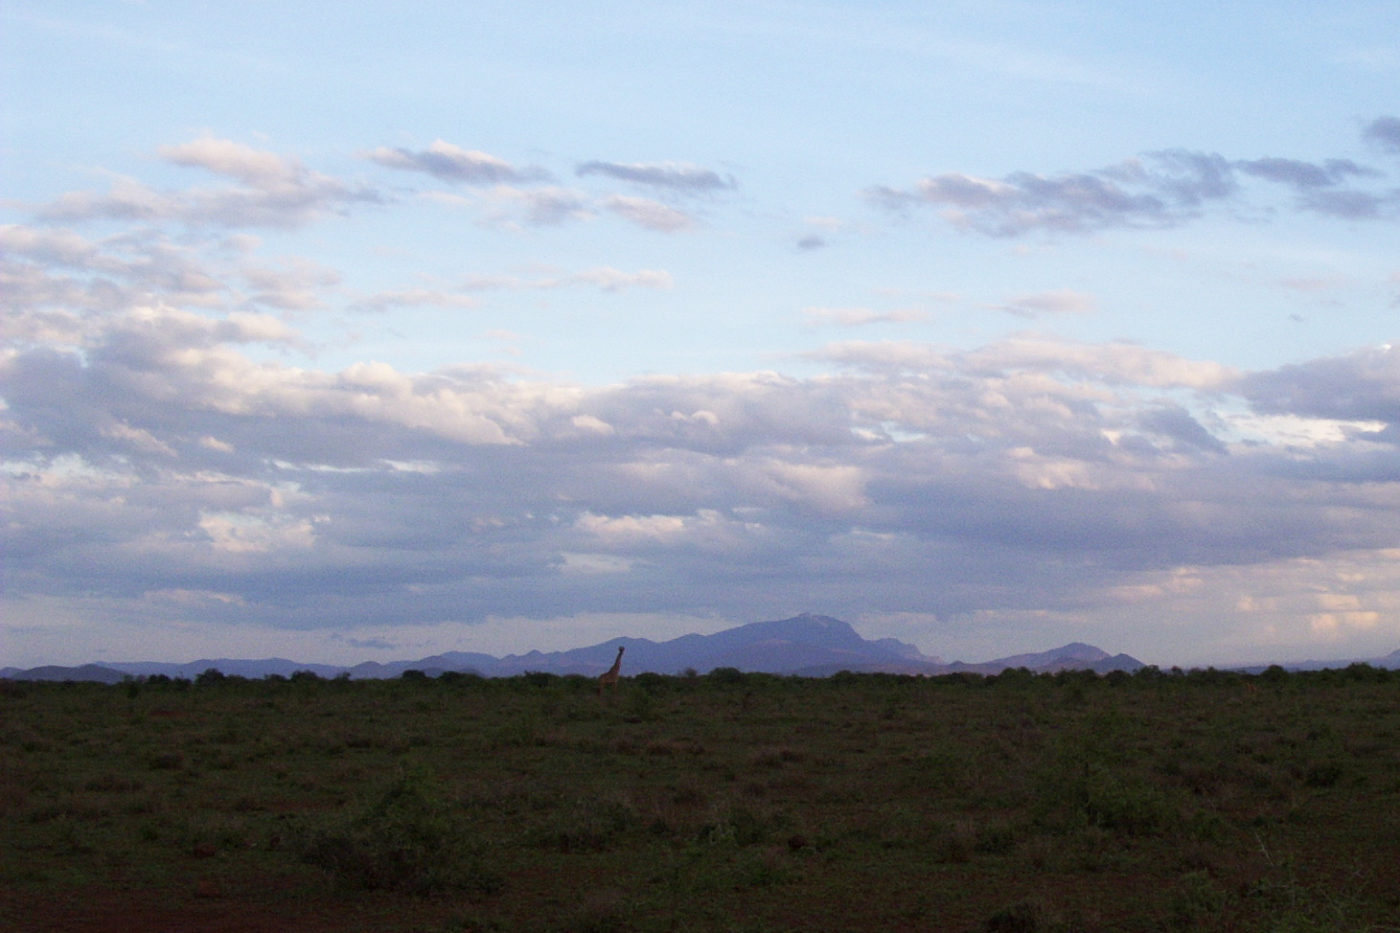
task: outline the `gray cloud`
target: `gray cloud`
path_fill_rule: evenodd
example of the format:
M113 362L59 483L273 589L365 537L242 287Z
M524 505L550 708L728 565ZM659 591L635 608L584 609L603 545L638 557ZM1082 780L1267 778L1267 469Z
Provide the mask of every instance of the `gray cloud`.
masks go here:
M1345 159L1330 159L1320 164L1284 158L1269 157L1250 161L1235 162L1235 167L1247 174L1302 189L1311 189L1336 185L1351 177L1376 177L1378 172Z
M512 184L549 180L549 173L538 167L518 168L499 158L477 150L467 150L442 140L436 140L425 150L415 151L403 148L380 147L366 153L366 158L389 168L424 173L445 181L474 185L495 184Z
M618 217L641 228L663 233L670 233L691 229L696 221L688 212L646 197L615 194L595 198L584 192L553 186L530 188L499 185L482 194L481 201L486 205L485 223L508 228L523 225L533 227L556 226L575 221L586 221L605 213Z
M1020 171L993 180L957 172L927 177L908 187L875 186L865 191L868 201L897 213L930 206L953 225L987 235L1013 237L1035 232L1085 233L1114 228L1155 228L1179 226L1200 215L1208 206L1235 204L1241 197L1240 175L1289 187L1297 193L1299 209L1351 219L1374 219L1394 216L1400 208L1400 194L1392 190L1370 190L1342 187L1347 182L1381 177L1381 173L1346 158L1314 162L1278 157L1231 161L1218 154L1168 148L1100 169L1051 175ZM1387 147L1400 135L1384 116L1368 126L1365 136Z
M1144 412L1137 423L1145 430L1188 448L1220 454L1227 453L1228 447L1213 435L1187 410L1177 405L1166 405Z
M500 188L494 195L496 200L513 202L523 207L526 223L532 226L555 226L574 220L588 218L594 214L593 207L585 197L577 192L552 186L546 188L527 190L515 188Z
M1362 132L1366 139L1386 151L1400 155L1400 118L1392 116L1381 116L1370 122Z
M1319 213L1347 219L1360 220L1380 219L1394 216L1400 207L1400 194L1393 192L1385 195L1353 190L1321 190L1308 192L1300 201L1302 207Z
M998 181L959 174L947 174L923 179L914 188L905 190L880 187L868 190L867 196L876 203L895 210L922 204L941 208L946 219L956 225L995 236L1015 236L1036 230L1084 232L1113 227L1159 227L1180 223L1205 201L1224 198L1234 190L1227 166L1218 156L1174 151L1149 154L1138 160L1098 171L1047 176L1026 172L1013 173Z
M1239 390L1260 412L1354 421L1375 421L1387 425L1392 433L1400 428L1400 351L1388 344L1342 357L1314 360L1244 377Z
M1379 172L1346 159L1331 159L1318 163L1279 158L1266 158L1234 163L1240 172L1272 182L1292 187L1299 195L1297 203L1300 208L1326 215L1355 220L1376 219L1394 214L1400 206L1400 198L1394 190L1377 192L1337 187L1352 178L1374 178L1382 176Z
M1207 202L1227 198L1235 192L1237 186L1228 162L1218 154L1193 152L1179 149L1172 149L1148 153L1138 159L1104 170L1102 174L1148 190L1158 191L1173 203L1183 207L1196 207Z
M529 187L551 179L550 173L538 167L519 168L487 153L467 150L439 140L423 151L382 147L366 153L365 157L386 167L429 174L447 181L489 187L469 201L473 206L484 205L486 223L501 226L555 226L607 213L654 232L671 233L694 228L696 217L678 207L646 197L614 193L594 194L555 185ZM734 180L706 169L680 163L634 164L592 161L576 166L577 176L599 176L643 186L672 200L677 196L707 194L735 187ZM466 201L456 196L440 195L457 203Z
M722 176L711 170L681 163L620 163L600 161L588 161L577 166L575 172L577 176L600 175L615 179L681 193L708 193L735 188L736 184L732 176Z

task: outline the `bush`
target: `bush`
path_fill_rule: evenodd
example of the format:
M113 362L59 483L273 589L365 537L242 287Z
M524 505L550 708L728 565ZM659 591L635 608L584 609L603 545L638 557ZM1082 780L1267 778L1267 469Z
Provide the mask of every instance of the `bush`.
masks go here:
M657 694L670 689L674 684L674 678L651 672L643 672L630 679L648 693Z
M196 677L194 682L196 686L207 686L225 683L228 679L224 673L216 668L208 668L201 673Z
M439 675L438 682L445 685L461 685L468 684L477 685L482 683L485 679L482 675L474 671L466 671L448 670Z
M733 667L716 667L705 676L711 683L725 685L735 685L744 684L747 679L746 675L738 669Z
M1021 687L1025 687L1034 683L1036 675L1025 666L1013 668L1006 668L999 673L986 678L987 685Z
M642 825L639 815L633 807L623 800L580 797L567 802L547 814L547 818L527 833L526 839L535 846L565 852L604 851L611 847L614 841L630 830L638 829Z
M1110 723L1100 723L1098 730L1105 733L1097 742L1082 744L1083 740L1068 743L1039 775L1037 821L1046 826L1067 830L1083 826L1090 826L1131 836L1149 836L1175 828L1180 823L1182 815L1178 802L1168 793L1168 789L1153 783L1150 778L1131 767L1131 759L1113 760L1107 749L1113 742Z
M434 777L424 769L405 769L385 790L354 813L314 832L304 843L303 856L306 861L326 869L348 887L365 890L390 890L420 895L448 892L489 893L499 887L499 878L484 867L471 827L444 798Z
M1358 662L1349 665L1344 669L1343 673L1347 679L1357 682L1384 683L1390 679L1390 671L1384 668L1378 668L1366 663Z

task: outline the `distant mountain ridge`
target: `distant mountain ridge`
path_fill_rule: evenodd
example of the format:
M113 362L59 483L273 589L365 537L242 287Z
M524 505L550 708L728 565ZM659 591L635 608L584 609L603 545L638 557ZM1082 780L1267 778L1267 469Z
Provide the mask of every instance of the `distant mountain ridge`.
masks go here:
M610 668L619 646L626 648L623 675L643 673L678 674L690 669L704 674L717 668L800 676L827 676L842 671L934 675L959 672L994 674L1013 667L1039 672L1080 669L1104 673L1114 670L1133 672L1145 665L1127 654L1112 655L1094 646L1075 642L1049 651L1015 655L981 663L949 662L922 654L917 647L891 638L865 639L847 623L831 617L806 613L788 619L750 623L709 635L688 634L662 643L642 638L616 638L593 646L554 652L535 651L498 658L484 653L450 652L410 661L366 662L351 666L301 663L285 659L205 659L188 662L117 662L69 667L3 668L0 677L19 680L79 680L115 683L129 677L169 676L192 679L207 670L256 679L271 675L290 676L297 671L310 671L322 677L393 678L413 669L435 676L451 670L498 678L536 672L593 676ZM1399 651L1368 663L1400 668Z

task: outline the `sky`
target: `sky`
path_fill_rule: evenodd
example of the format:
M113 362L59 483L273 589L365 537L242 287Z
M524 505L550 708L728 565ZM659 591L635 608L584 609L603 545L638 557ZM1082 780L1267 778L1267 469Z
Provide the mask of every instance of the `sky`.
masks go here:
M620 635L660 640L812 611L845 619L867 638L898 637L943 660L979 661L1081 640L1164 667L1375 657L1400 648L1400 286L1400 24L1391 1L1290 2L691 2L30 2L0 4L0 501L3 517L0 665L273 656L328 663L417 658L452 649L503 654L591 645Z

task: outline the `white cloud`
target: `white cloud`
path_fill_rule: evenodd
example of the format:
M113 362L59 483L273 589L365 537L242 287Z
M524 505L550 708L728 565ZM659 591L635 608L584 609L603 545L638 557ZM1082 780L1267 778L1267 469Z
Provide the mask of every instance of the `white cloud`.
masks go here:
M18 254L62 266L86 266L97 256L97 247L86 239L66 229L40 229L14 224L0 225L0 248L9 254Z
M1006 372L1037 373L1072 372L1083 379L1110 384L1136 384L1158 388L1179 387L1205 391L1225 387L1240 375L1230 367L1207 361L1194 361L1133 344L1117 343L1097 344L1077 343L1046 336L1023 333L966 353L910 341L848 341L831 344L810 356L873 371L900 371L946 372L963 368L985 373Z
M336 271L304 259L285 260L279 267L248 264L243 266L239 271L249 290L245 300L247 304L271 307L287 310L305 310L322 306L324 290L340 284L341 278Z
M1246 411L1222 413L1220 417L1232 434L1243 440L1297 448L1306 448L1346 443L1361 434L1379 434L1387 426L1382 421L1351 421L1290 415L1266 415Z
M159 154L174 164L198 168L232 179L239 184L229 187L189 188L172 192L157 191L134 179L117 177L106 193L68 192L38 209L42 219L77 222L105 219L122 221L155 222L167 221L196 226L294 228L359 203L379 203L383 198L374 190L307 169L297 161L222 139L204 138L185 144L160 148Z
M185 144L161 147L157 151L161 157L175 164L201 168L231 177L253 187L268 189L282 185L295 184L305 171L298 163L270 152L254 149L229 140L204 137Z
M577 519L576 524L580 531L599 539L600 543L613 546L635 543L639 541L652 542L665 542L677 538L685 532L686 518L682 516L654 515L643 516L633 515L610 517L586 512Z
M574 272L548 272L532 276L510 275L472 276L453 285L437 288L412 288L376 293L354 303L355 310L377 311L406 306L428 306L465 309L481 307L480 293L495 291L536 291L588 286L607 292L619 292L632 288L670 289L674 281L668 271L659 269L645 269L629 272L610 267L602 266Z
M631 274L611 267L598 267L565 277L560 284L584 283L594 285L605 291L619 291L632 287L667 289L672 288L673 282L670 273L664 270L644 269Z
M470 309L478 307L481 302L480 298L470 294L465 294L448 289L418 288L409 288L377 293L356 302L353 307L357 310L379 312L392 308L423 306L459 309Z
M926 320L928 316L925 312L913 309L902 309L883 312L864 307L809 307L802 310L802 315L810 325L831 324L844 327L852 327L888 323L906 323Z
M602 201L603 208L638 226L655 231L669 233L688 229L694 225L693 219L685 213L677 209L646 198L621 195L612 195Z
M1086 293L1066 289L1055 291L1021 295L1008 299L1005 303L995 306L998 310L1002 310L1017 316L1029 318L1045 315L1076 314L1093 313L1096 309L1096 300L1094 296Z
M276 551L308 549L315 544L314 523L307 519L285 521L269 515L252 515L241 513L203 513L198 520L198 527L209 539L213 551L235 554L265 554ZM225 602L239 603L238 597L226 597Z
M847 464L822 464L804 463L773 459L758 466L758 475L746 482L756 484L782 499L809 506L823 513L854 512L869 502L865 494L866 474L859 466Z

